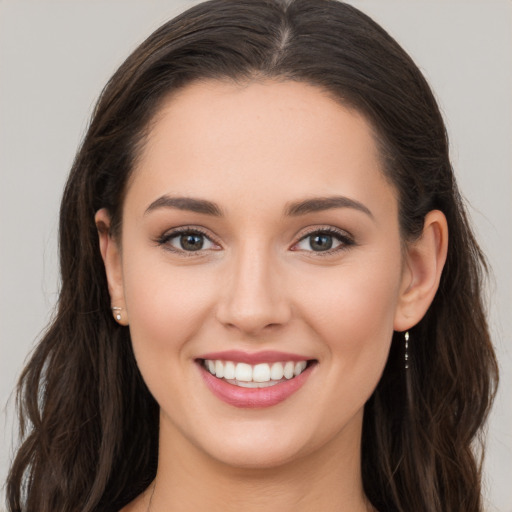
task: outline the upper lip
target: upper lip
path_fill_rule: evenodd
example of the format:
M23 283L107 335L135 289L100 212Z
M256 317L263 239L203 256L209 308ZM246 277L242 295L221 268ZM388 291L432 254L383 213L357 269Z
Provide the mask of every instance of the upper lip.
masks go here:
M250 364L255 364L268 362L307 361L313 359L302 355L269 350L251 353L238 350L229 350L227 351L213 352L201 355L196 359L209 360L219 360L245 363Z

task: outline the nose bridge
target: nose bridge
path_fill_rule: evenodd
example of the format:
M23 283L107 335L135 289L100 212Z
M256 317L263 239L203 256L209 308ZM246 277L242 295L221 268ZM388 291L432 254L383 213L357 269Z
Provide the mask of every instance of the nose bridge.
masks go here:
M244 241L234 253L228 271L227 285L223 294L221 302L218 306L218 318L224 324L233 326L248 333L255 333L269 326L283 325L289 318L290 310L285 291L281 285L281 279L276 256L269 247L263 247L261 243L254 239Z

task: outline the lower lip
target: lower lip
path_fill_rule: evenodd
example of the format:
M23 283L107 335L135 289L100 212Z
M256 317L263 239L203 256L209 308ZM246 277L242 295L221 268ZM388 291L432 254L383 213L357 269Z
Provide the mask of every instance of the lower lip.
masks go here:
M214 376L205 369L202 363L198 363L202 377L210 391L221 400L230 405L240 408L263 408L276 405L285 400L301 388L309 376L314 365L309 366L298 376L278 384L264 388L247 388L236 386Z

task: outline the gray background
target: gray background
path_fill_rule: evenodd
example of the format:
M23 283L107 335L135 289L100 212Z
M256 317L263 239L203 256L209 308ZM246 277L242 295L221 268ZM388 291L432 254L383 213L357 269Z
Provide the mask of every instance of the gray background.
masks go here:
M85 130L95 100L105 82L130 51L165 20L194 3L190 1L112 0L0 0L0 409L0 482L7 470L13 426L13 386L35 339L49 319L57 296L57 213L63 184L78 144ZM512 3L508 0L352 0L354 4L380 22L410 53L427 76L439 99L450 132L452 157L461 188L470 205L470 213L494 271L494 279L490 287L490 309L492 329L501 366L501 389L490 421L485 472L489 511L512 512L512 269Z

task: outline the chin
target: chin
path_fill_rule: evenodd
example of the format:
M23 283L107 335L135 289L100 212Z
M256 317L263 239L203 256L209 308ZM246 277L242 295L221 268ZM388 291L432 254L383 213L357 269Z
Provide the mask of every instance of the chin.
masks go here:
M265 443L252 443L249 445L242 443L224 447L218 446L212 454L217 461L227 466L239 469L258 471L279 468L302 457L305 450L290 446L284 446L280 443L274 441L270 441Z
M256 470L263 469L277 468L303 456L314 449L308 429L297 420L293 426L289 421L285 422L270 419L255 421L251 421L246 418L233 418L223 421L219 418L215 425L205 426L204 421L200 421L193 426L181 429L181 433L175 432L175 439L179 442L180 434L186 438L181 440L195 448L199 456L204 456L223 465L235 468Z
M332 426L307 424L302 417L291 420L288 418L285 422L268 420L253 423L245 421L233 422L229 425L220 425L215 429L210 430L207 438L200 434L195 440L202 445L201 450L215 460L224 465L240 469L254 470L275 469L285 466L291 463L296 463L302 459L310 459L322 454L326 448L331 452L336 448L330 444L338 445L339 440L343 443L345 428L340 430ZM350 437L351 443L354 438Z

